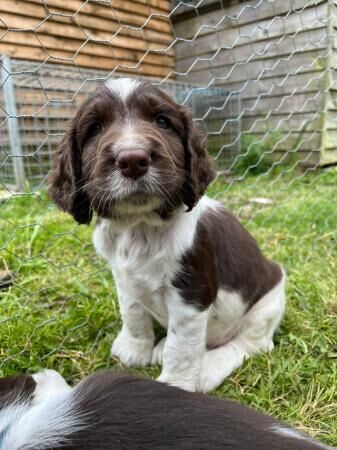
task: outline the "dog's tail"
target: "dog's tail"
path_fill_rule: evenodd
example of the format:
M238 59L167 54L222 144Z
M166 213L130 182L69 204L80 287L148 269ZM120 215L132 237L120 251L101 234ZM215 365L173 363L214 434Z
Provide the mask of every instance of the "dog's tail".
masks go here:
M23 402L15 401L4 406L0 412L0 450L42 450L50 448L58 448L67 444L71 435L86 428L88 421L88 414L80 408L78 390L69 388L60 375L53 371L45 371L35 376L36 386L33 400Z

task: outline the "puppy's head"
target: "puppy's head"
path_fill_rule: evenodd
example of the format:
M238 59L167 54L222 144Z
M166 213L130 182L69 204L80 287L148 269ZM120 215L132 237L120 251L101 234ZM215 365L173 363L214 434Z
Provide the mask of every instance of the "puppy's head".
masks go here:
M50 195L59 207L73 215L79 223L90 223L94 210L102 217L119 217L125 213L148 213L154 210L163 216L184 204L191 210L214 177L214 171L205 148L205 136L194 126L190 113L183 107L178 105L158 89L147 83L125 78L111 81L94 93L81 107L72 122L55 157L54 167L51 173L51 182Z

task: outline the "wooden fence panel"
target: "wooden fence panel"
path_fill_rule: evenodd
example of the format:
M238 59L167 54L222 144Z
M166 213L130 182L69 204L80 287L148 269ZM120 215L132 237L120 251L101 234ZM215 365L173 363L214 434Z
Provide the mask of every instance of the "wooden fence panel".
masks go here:
M289 150L298 140L296 133L309 133L298 149L299 152L313 152L318 158L325 129L329 129L331 122L325 127L322 126L326 110L327 70L333 65L329 45L329 30L330 6L328 0L317 0L312 2L287 0L282 2L262 2L253 0L248 2L231 1L216 8L200 7L198 11L188 8L174 16L174 28L178 39L175 45L176 65L176 74L179 79L206 86L220 86L230 92L236 92L241 96L242 130L249 130L251 134L263 132L262 127L264 117L271 129L281 127L283 133L289 132L292 136L282 142L282 150ZM310 132L307 125L311 121L310 130L316 130L315 138L309 140ZM333 138L327 138L325 147L329 150L333 143ZM331 93L329 110L333 110L336 104ZM300 124L296 114L302 114L306 119ZM280 116L290 119L280 123ZM298 127L302 128L297 132L293 131ZM294 116L294 126L291 120Z

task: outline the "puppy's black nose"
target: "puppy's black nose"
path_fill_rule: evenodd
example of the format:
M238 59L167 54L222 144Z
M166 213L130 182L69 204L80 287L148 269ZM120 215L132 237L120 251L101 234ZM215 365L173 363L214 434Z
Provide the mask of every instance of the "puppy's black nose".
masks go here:
M148 153L143 150L124 150L118 155L116 163L119 168L123 176L130 178L136 179L144 175L148 170L150 159Z

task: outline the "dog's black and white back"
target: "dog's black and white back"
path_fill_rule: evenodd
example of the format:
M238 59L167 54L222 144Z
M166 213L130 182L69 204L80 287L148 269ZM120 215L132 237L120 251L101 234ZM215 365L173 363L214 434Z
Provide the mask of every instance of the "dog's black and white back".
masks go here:
M113 343L112 353L128 366L164 365L159 380L190 390L208 391L215 388L248 357L256 352L273 349L273 335L284 313L284 273L280 266L264 258L254 239L220 203L202 195L215 174L205 148L205 139L195 126L188 111L152 85L132 79L119 79L108 82L83 104L73 121L56 156L50 192L56 203L81 223L89 223L94 211L99 215L93 238L96 250L110 265L116 281L123 324L122 330ZM153 319L167 329L167 337L155 346Z
M216 399L205 395L191 393L153 381L126 375L119 375L106 371L90 376L73 389L69 388L59 374L49 370L30 377L19 377L0 380L0 450L172 450L320 450L328 448L305 435L280 423L272 418L230 401Z

